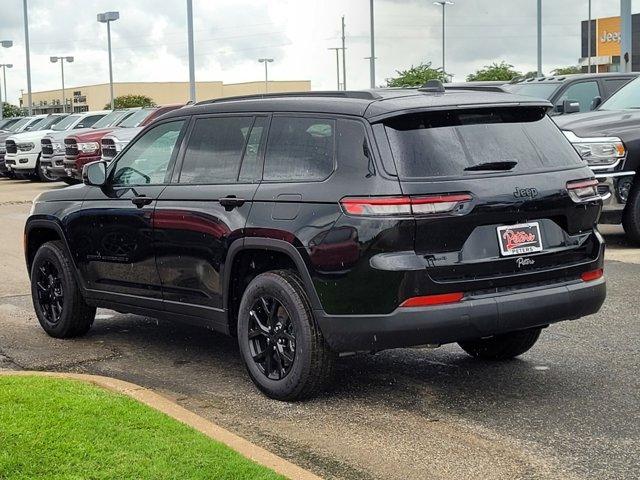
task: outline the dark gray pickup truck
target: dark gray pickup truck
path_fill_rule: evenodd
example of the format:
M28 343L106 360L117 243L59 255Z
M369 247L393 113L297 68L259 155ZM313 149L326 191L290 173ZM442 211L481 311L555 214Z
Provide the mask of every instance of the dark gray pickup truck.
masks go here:
M640 168L640 79L636 79L623 87L594 111L554 117L556 123L591 168L599 182L598 190L604 202L604 209L599 223L622 224L628 238L640 246L640 182L636 173Z

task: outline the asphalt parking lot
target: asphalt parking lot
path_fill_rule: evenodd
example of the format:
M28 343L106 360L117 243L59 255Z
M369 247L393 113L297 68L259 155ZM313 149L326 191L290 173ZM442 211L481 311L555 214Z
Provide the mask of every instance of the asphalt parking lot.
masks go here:
M355 479L543 479L554 478L633 479L640 470L640 354L640 298L638 291L640 272L640 250L627 245L619 228L603 227L609 247L607 255L608 298L600 314L547 328L537 346L518 360L502 363L485 363L472 360L454 345L434 350L402 349L342 360L331 388L316 400L294 404L272 401L258 393L244 371L235 340L209 331L101 309L93 329L83 339L61 341L47 337L40 328L32 310L22 252L22 228L33 198L41 190L64 186L0 179L0 354L0 368L71 371L112 376L154 388L192 410L326 478Z

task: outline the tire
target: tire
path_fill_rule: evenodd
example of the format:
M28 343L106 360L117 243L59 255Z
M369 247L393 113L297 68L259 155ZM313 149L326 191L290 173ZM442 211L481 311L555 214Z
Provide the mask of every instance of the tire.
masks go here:
M55 338L71 338L81 336L87 333L91 327L95 318L96 308L87 305L77 284L73 271L73 267L65 252L62 242L58 241L51 241L42 245L36 253L31 270L31 286L33 305L40 324L47 334Z
M261 274L254 278L246 288L241 301L238 317L238 340L242 357L250 377L257 387L267 396L273 399L289 401L299 400L311 397L319 393L332 377L335 360L335 356L326 343L315 321L306 292L299 277L293 272L280 270Z
M58 178L52 176L45 171L41 166L40 162L40 158L38 158L36 165L36 175L39 181L44 182L53 182L58 180Z
M633 187L627 200L627 203L623 215L622 224L626 235L629 240L637 245L640 245L640 187Z
M459 342L459 346L468 354L473 357L484 360L507 360L518 356L526 352L533 347L540 335L542 328L533 328L530 329L506 333L489 338L463 342Z

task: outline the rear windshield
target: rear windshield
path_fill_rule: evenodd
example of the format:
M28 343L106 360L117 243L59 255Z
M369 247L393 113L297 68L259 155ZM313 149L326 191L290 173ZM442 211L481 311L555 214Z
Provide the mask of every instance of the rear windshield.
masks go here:
M504 88L510 92L515 94L550 100L554 93L561 85L560 83L520 83L507 85Z
M401 116L388 120L385 125L393 155L400 177L409 178L476 176L480 174L507 172L517 174L574 167L582 164L582 160L554 123L545 115L542 107L526 108L507 107L503 108L439 111ZM505 169L477 168L481 165L515 163L514 167ZM471 170L464 170L470 167L477 167Z

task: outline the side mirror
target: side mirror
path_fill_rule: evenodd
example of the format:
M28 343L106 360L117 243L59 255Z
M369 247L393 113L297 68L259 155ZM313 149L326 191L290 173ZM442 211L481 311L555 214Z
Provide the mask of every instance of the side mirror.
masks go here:
M81 122L80 124L78 124L73 128L78 129L84 128L84 126Z
M594 110L596 109L602 104L603 100L601 96L597 96L593 98L593 99L590 106L590 110Z
M580 112L580 104L578 101L574 100L565 100L558 106L561 106L562 110L558 110L562 113L567 114Z
M102 187L106 184L107 174L107 163L103 161L97 161L86 164L83 168L82 176L84 185Z

